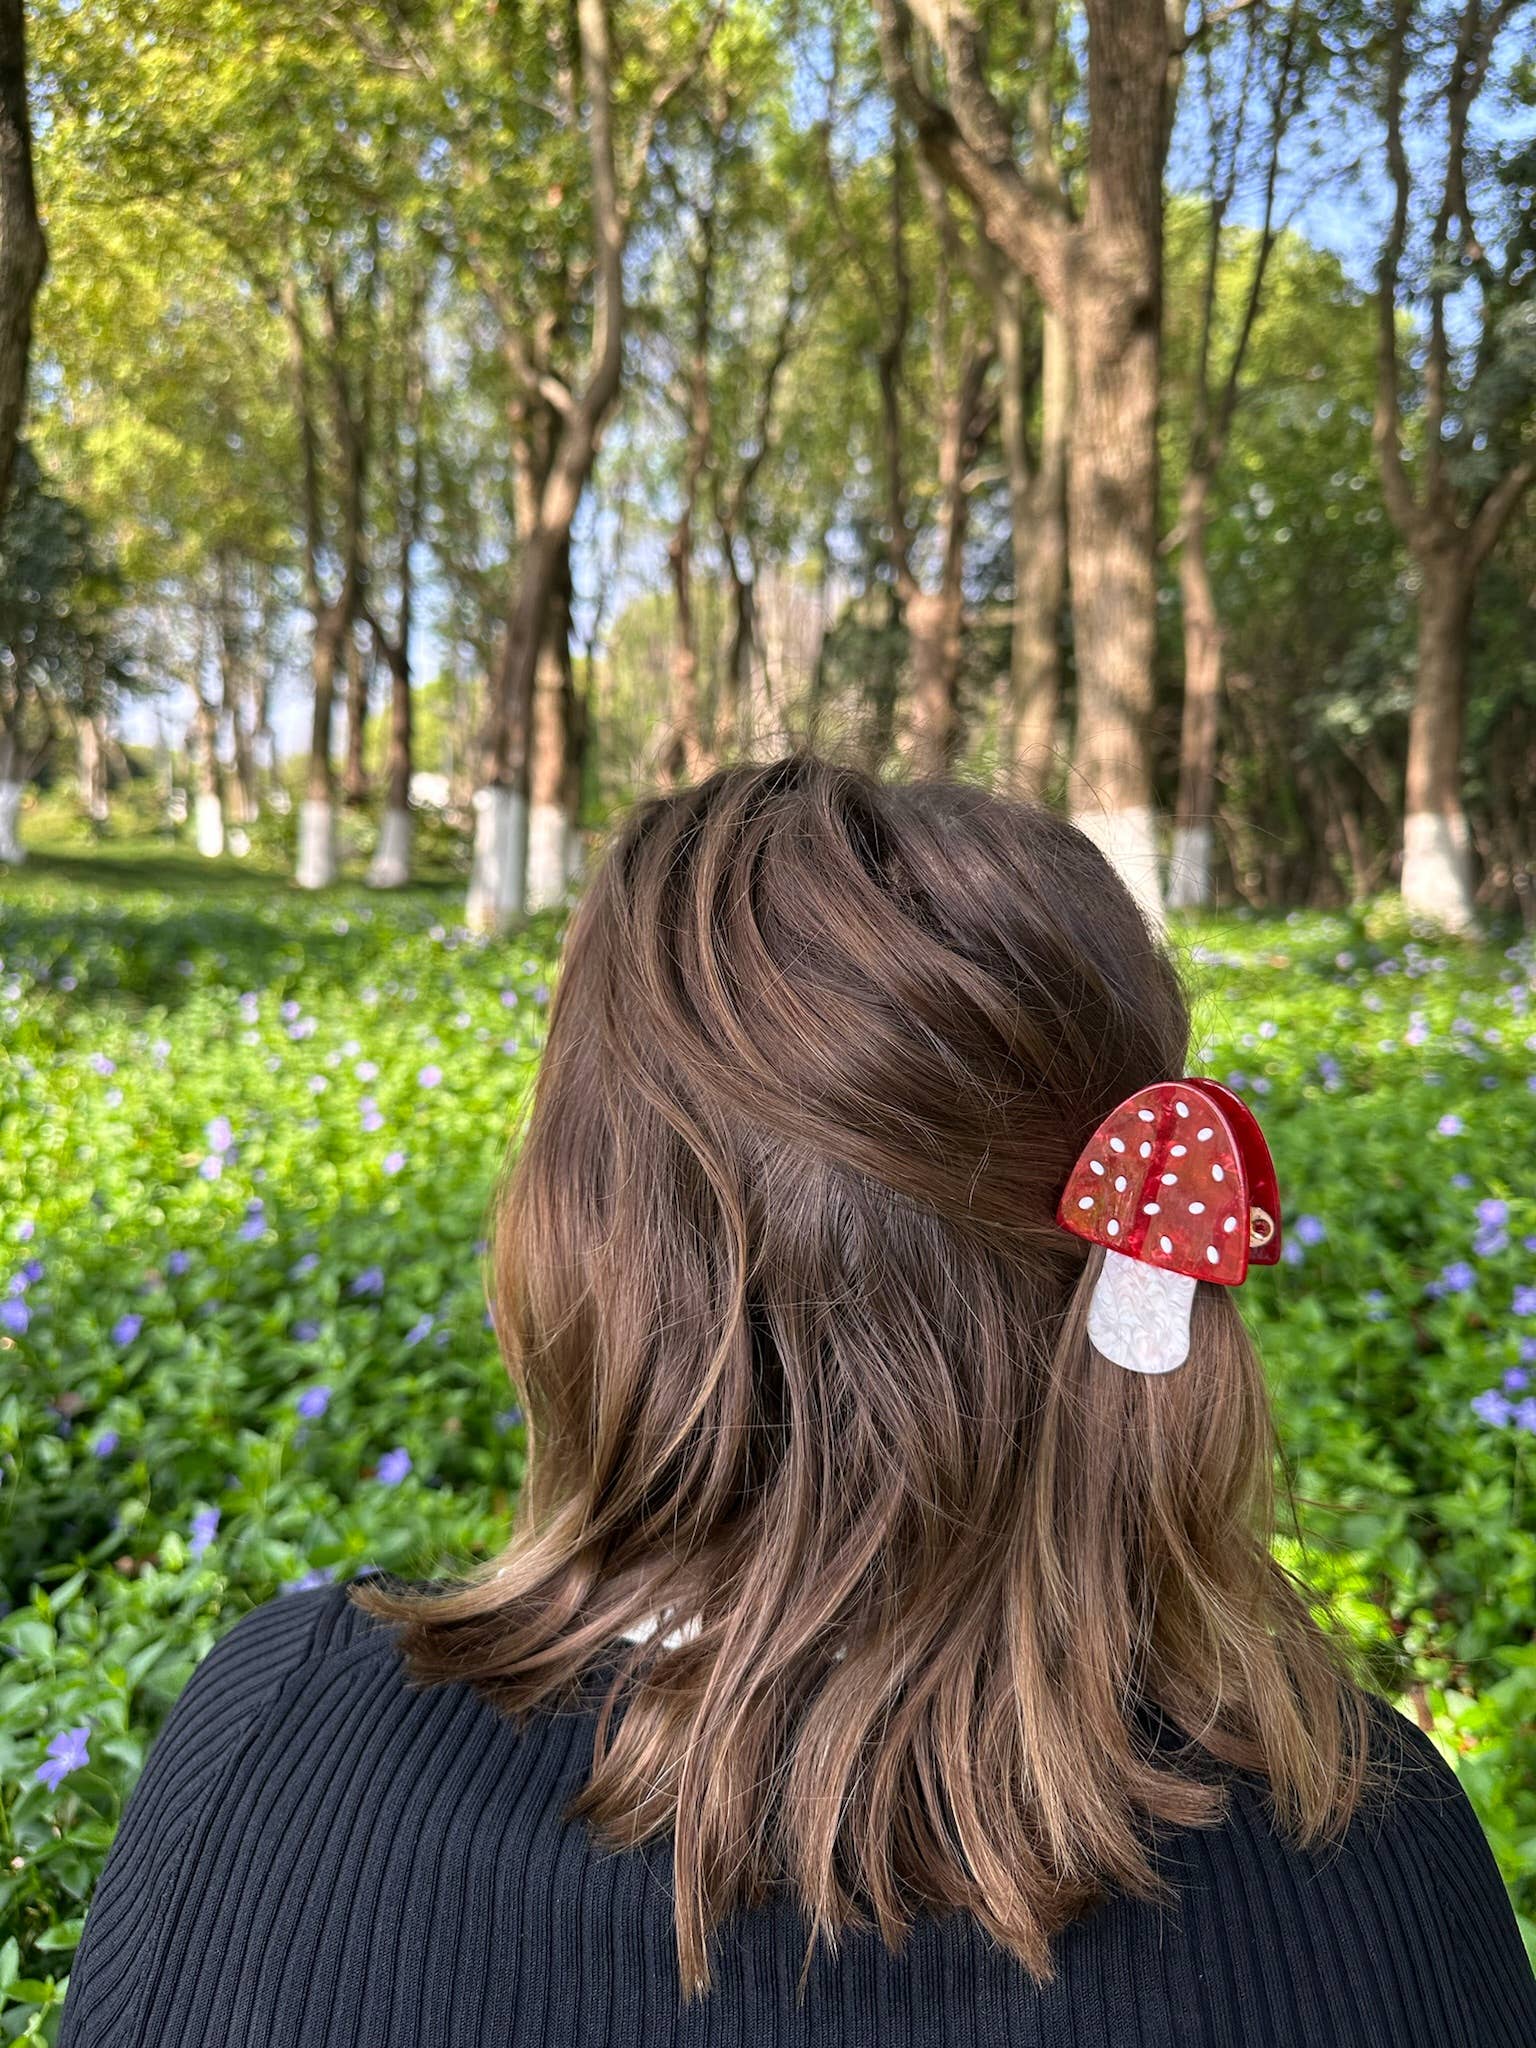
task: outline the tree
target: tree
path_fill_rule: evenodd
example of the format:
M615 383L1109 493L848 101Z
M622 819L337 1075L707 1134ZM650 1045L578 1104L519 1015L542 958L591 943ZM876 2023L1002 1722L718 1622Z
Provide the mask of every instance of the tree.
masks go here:
M1301 0L1293 0L1274 28L1260 9L1239 15L1234 36L1209 35L1198 53L1207 148L1206 234L1196 362L1177 524L1168 541L1177 546L1184 646L1184 683L1178 787L1167 901L1176 908L1200 907L1210 901L1213 805L1222 683L1222 626L1212 582L1207 541L1211 494L1225 457L1278 231L1276 211L1284 145L1305 100L1313 58ZM1231 211L1241 180L1251 163L1258 164L1260 222L1244 250L1249 268L1224 365L1218 355L1222 268Z
M1087 197L1078 219L1059 185L1021 169L1007 112L988 82L978 23L967 7L935 0L877 0L887 74L936 170L970 198L988 237L1068 325L1075 400L1067 503L1078 702L1072 785L1073 813L1116 863L1151 916L1162 914L1153 827L1149 726L1153 702L1156 601L1157 443L1163 171L1176 86L1188 43L1164 0L1087 0ZM920 21L944 66L945 102L919 78L910 49L911 18Z
M373 887L396 888L409 882L411 845L410 795L413 764L412 639L415 616L415 554L422 521L425 491L425 366L422 353L423 292L420 288L406 295L392 330L383 406L386 427L380 453L382 499L387 499L392 520L394 620L386 626L378 565L384 551L376 546L373 585L362 604L376 650L390 675L390 727L385 769L385 803L378 842L367 880Z
M47 263L47 245L38 217L33 178L26 80L26 45L23 0L0 0L0 514L6 506L25 404L33 303Z
M0 863L19 864L24 857L19 838L19 814L25 783L38 771L66 728L88 726L99 740L104 719L119 689L136 687L138 679L121 640L118 617L122 586L113 565L101 556L82 511L49 488L27 446L22 443L13 466L13 486L0 527L0 558L8 568L0 583Z
M1473 115L1504 33L1529 11L1514 0L1473 0L1444 11L1391 0L1380 85L1386 165L1393 199L1377 276L1378 374L1374 435L1386 505L1412 556L1418 579L1416 672L1408 745L1401 887L1405 906L1457 932L1474 923L1470 836L1461 798L1467 646L1480 575L1536 471L1531 435L1536 369L1526 280L1536 238L1528 210L1500 227L1479 229L1474 214ZM1444 143L1431 228L1417 247L1416 298L1427 302L1428 333L1422 344L1400 316L1415 184L1405 133L1405 105L1415 64L1428 84L1429 107L1443 113ZM1403 417L1404 341L1423 396L1419 446L1410 451ZM1520 151L1484 144L1516 191L1529 185L1529 142Z
M522 907L556 901L565 891L570 839L568 757L577 722L567 629L571 527L620 385L625 308L624 253L657 123L703 60L716 16L674 69L655 72L620 160L608 0L576 0L573 42L562 19L530 41L523 57L545 79L558 110L546 136L536 132L511 145L545 174L549 209L562 210L577 136L587 185L588 245L579 262L570 244L568 220L553 246L562 259L552 272L548 242L496 243L506 196L488 191L477 130L456 133L474 168L455 193L458 248L497 317L500 343L514 383L514 435L519 444L517 572L507 608L501 657L491 678L481 736L474 856L465 915L473 929L497 929ZM526 71L514 80L500 72L489 87L500 102L514 86L514 105L479 112L505 135L517 137L530 101ZM585 326L585 349L571 349L578 322ZM655 53L635 51L642 70ZM494 73L504 52L490 52Z

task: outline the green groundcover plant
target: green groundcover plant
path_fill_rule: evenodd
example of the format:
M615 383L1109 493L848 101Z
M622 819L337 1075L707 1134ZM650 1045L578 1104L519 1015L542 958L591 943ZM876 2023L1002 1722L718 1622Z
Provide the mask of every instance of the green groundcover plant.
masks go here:
M185 868L157 860L43 861L0 885L0 2040L51 2041L90 1894L151 1737L199 1658L251 1604L373 1564L421 1576L484 1556L503 1540L524 1470L523 1421L496 1353L483 1282L486 1204L537 1067L560 931L552 917L491 943L462 931L455 892L419 890L383 900L351 886L303 899L274 878ZM1356 1641L1374 1681L1432 1730L1464 1779L1536 1946L1536 1030L1531 942L1454 947L1377 917L1204 920L1175 934L1198 1010L1194 1067L1241 1089L1270 1135L1285 1199L1286 1261L1243 1291L1276 1393L1298 1526L1280 1551Z

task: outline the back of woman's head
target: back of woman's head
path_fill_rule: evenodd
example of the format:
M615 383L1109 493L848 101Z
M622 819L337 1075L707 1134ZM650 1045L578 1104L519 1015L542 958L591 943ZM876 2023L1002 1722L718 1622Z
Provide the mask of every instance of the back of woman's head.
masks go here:
M1199 1287L1188 1364L1160 1377L1124 1371L1096 1354L1086 1336L1087 1299L1102 1256L1054 1223L1061 1186L1094 1126L1125 1094L1185 1071L1187 1014L1176 978L1128 894L1088 838L1048 812L949 784L883 786L852 770L802 756L722 772L632 813L572 920L530 1124L498 1209L495 1322L530 1420L526 1521L503 1558L465 1583L418 1598L376 1587L359 1597L393 1620L418 1677L467 1679L512 1713L557 1696L605 1660L618 1666L581 1811L620 1841L674 1827L679 1958L686 1988L705 1987L710 1926L786 1879L825 1934L870 1914L893 1943L915 1909L968 1908L1038 1976L1050 1973L1048 1938L1109 1886L1152 1895L1147 1824L1208 1822L1220 1812L1220 1763L1262 1772L1282 1823L1303 1840L1337 1829L1358 1797L1366 1751L1365 1704L1270 1552L1273 1441L1263 1379L1227 1289Z

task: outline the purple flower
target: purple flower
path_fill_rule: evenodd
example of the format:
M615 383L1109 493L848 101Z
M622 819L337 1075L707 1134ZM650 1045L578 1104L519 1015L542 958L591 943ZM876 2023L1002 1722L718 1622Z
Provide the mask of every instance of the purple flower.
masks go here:
M1389 1298L1382 1290L1369 1290L1364 1297L1368 1319L1375 1322L1388 1320L1391 1312Z
M1518 1317L1536 1316L1536 1285L1518 1286L1514 1291L1512 1302L1512 1313Z
M13 1292L20 1292L43 1277L45 1270L43 1263L35 1258L25 1262L12 1282Z
M435 1065L429 1064L420 1069L417 1077L419 1085L423 1088L428 1089L437 1087L441 1082L443 1077L441 1069Z
M166 1260L166 1271L173 1276L181 1276L187 1272L191 1263L190 1256L186 1251L178 1249L170 1252Z
M400 1446L386 1453L379 1461L374 1475L381 1484L392 1486L401 1483L413 1468L409 1452Z
M1481 1258L1496 1256L1508 1247L1508 1232L1502 1229L1485 1227L1478 1230L1474 1235L1473 1248L1475 1255Z
M24 1243L32 1241L35 1231L35 1221L30 1218L23 1218L17 1224L15 1230L16 1241Z
M283 1002L279 1012L281 1018L285 1021L291 1021L301 1015L301 1006L297 1001L289 999Z
M214 1539L220 1522L220 1511L216 1508L201 1509L194 1517L189 1547L190 1554L195 1560L202 1556Z
M89 1725L80 1725L55 1735L46 1752L47 1761L37 1769L36 1778L55 1792L64 1777L85 1767L88 1762Z
M304 1390L298 1397L297 1411L300 1416L308 1420L318 1419L326 1413L331 1397L331 1391L327 1385L318 1384Z
M1425 1292L1433 1297L1440 1297L1469 1291L1476 1284L1476 1275L1472 1266L1466 1261L1456 1261L1446 1266L1436 1280L1429 1283Z
M1519 1347L1519 1355L1523 1363L1530 1365L1536 1365L1536 1337L1527 1337L1520 1338Z
M364 1082L369 1082L377 1077L379 1070L377 1064L370 1060L364 1060L358 1064L354 1070L357 1079Z
M312 1319L302 1319L293 1324L291 1334L294 1341L301 1343L313 1342L320 1335L320 1324Z
M355 1297L371 1296L376 1297L382 1296L385 1286L385 1279L382 1267L372 1266L357 1275L350 1284L349 1293Z
M1485 1198L1476 1205L1476 1214L1479 1224L1486 1229L1497 1229L1507 1224L1509 1215L1508 1203L1498 1198Z
M1529 1385L1529 1374L1524 1368L1516 1367L1506 1371L1503 1376L1503 1387L1506 1392L1521 1392Z
M300 1578L282 1583L277 1590L280 1595L317 1589L329 1583L334 1576L335 1567L315 1567L303 1574Z
M1499 1390L1488 1390L1473 1398L1470 1405L1479 1419L1490 1426L1501 1427L1509 1422L1514 1411L1511 1404Z
M494 1418L496 1428L503 1433L522 1424L524 1417L522 1409L518 1406L514 1405L496 1414Z
M1447 1114L1441 1117L1436 1127L1438 1134L1445 1136L1455 1136L1461 1134L1464 1128L1462 1119L1454 1114Z
M210 1120L205 1127L205 1136L211 1151L221 1154L228 1152L234 1143L234 1134L230 1119L221 1115Z
M1305 1214L1297 1218L1294 1228L1296 1237L1306 1246L1314 1246L1323 1241L1326 1235L1326 1230L1322 1221L1314 1215Z
M312 1252L305 1254L289 1268L289 1279L300 1280L306 1278L315 1271L319 1263L318 1255Z
M215 1153L205 1156L198 1169L200 1177L211 1182L221 1178L224 1165L223 1155Z
M108 1429L100 1432L93 1442L91 1447L95 1456L101 1459L111 1456L118 1446L120 1440L117 1431Z
M257 1240L264 1234L266 1223L264 1203L257 1197L247 1204L246 1216L236 1234L241 1241L251 1242Z
M17 1297L0 1298L0 1329L14 1336L24 1335L29 1325L29 1311L24 1301Z
M1536 1434L1536 1396L1528 1396L1515 1406L1512 1417L1513 1422L1516 1427L1529 1433Z
M142 1329L142 1316L129 1312L120 1317L111 1332L113 1341L120 1346L125 1346L135 1341Z
M408 1348L414 1346L430 1333L434 1325L434 1318L429 1314L418 1320L406 1334L403 1340L404 1346Z
M375 1107L371 1106L363 1110L361 1117L361 1127L367 1133L374 1133L384 1127L385 1119L380 1111Z
M397 1174L405 1167L407 1156L404 1152L396 1150L386 1155L382 1163L384 1172L392 1176Z
M116 1071L115 1062L105 1055L99 1053L91 1055L89 1063L96 1073L104 1077L109 1076Z

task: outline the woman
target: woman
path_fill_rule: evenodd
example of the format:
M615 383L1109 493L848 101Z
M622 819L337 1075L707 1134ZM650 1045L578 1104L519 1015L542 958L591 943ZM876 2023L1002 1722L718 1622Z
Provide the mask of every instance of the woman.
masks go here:
M1469 1803L1427 1737L1363 1688L1271 1555L1273 1441L1263 1379L1227 1286L1188 1283L1187 1357L1172 1370L1124 1370L1089 1337L1098 1280L1117 1257L1056 1220L1078 1155L1116 1104L1184 1074L1188 1018L1175 977L1118 880L1086 838L1048 813L949 785L889 788L809 757L732 770L636 810L572 922L531 1124L498 1208L495 1321L531 1421L526 1521L495 1565L451 1585L372 1581L272 1602L241 1621L199 1669L154 1748L91 1909L59 2048L426 2048L426 2044L1120 2044L1247 2048L1532 2048L1536 1991L1507 1896Z

